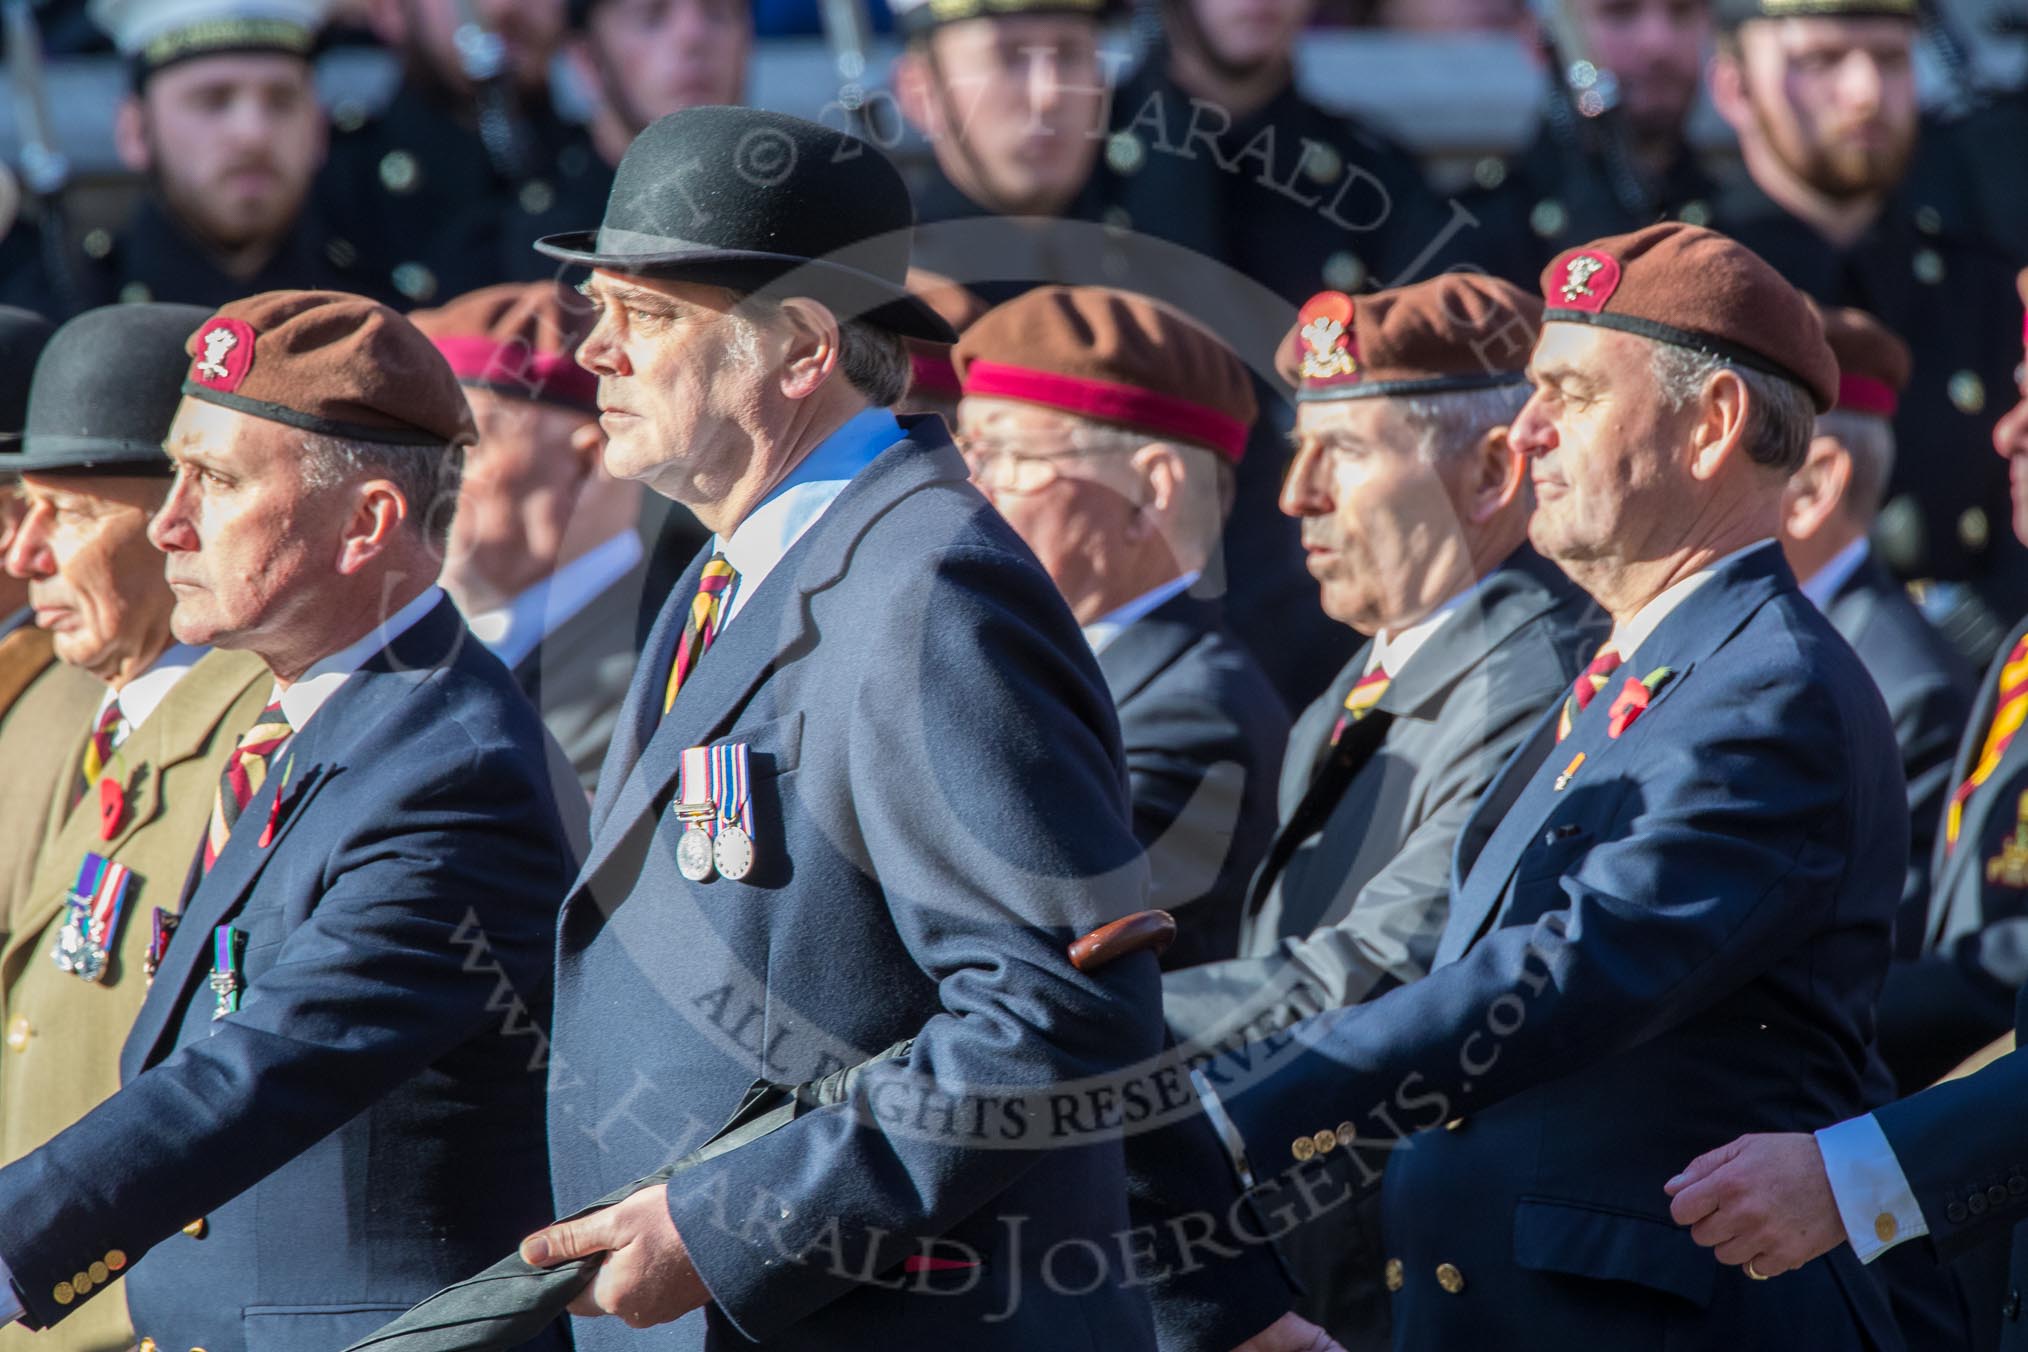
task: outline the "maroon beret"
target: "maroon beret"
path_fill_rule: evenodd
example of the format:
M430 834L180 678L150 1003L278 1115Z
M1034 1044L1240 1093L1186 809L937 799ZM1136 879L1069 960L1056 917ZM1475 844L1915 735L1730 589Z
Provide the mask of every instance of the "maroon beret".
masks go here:
M553 281L499 284L466 294L439 308L412 312L408 318L436 345L461 383L516 398L596 412L598 378L575 362L576 350L596 322L596 313L581 296Z
M234 301L197 327L185 347L193 361L182 387L183 395L320 434L383 444L429 446L471 445L476 439L475 426L462 389L446 360L414 324L387 306L356 295L325 291L273 291Z
M949 278L926 269L911 267L906 274L906 288L925 302L960 335L990 309L985 301L973 291ZM947 343L934 343L925 339L909 338L906 343L911 358L912 376L911 388L930 395L955 399L959 394L959 384L952 360L952 346Z
M1006 398L1057 408L1087 418L1209 448L1233 462L1240 461L1257 408L1248 371L1233 350L1205 328L1168 305L1137 294L1108 288L1049 286L1033 290L989 311L962 335L952 355L964 395Z
M1857 308L1838 307L1821 310L1826 340L1836 357L1839 369L1839 388L1835 408L1891 418L1897 410L1899 393L1907 386L1913 361L1908 346L1875 317Z
M1458 272L1357 298L1334 290L1317 294L1301 308L1297 324L1278 349L1277 369L1296 389L1298 402L1459 391L1523 382L1543 306L1534 296L1504 280Z
M1839 371L1815 307L1758 254L1722 233L1678 222L1666 222L1563 251L1543 270L1544 322L1573 322L1612 328L1705 353L1797 383L1810 392L1819 413L1836 403Z

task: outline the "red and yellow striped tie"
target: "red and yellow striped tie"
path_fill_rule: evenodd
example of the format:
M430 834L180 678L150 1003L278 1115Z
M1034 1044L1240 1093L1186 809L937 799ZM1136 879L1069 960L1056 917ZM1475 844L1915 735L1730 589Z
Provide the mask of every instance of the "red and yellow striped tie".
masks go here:
M1556 739L1560 744L1571 732L1575 719L1604 688L1615 670L1621 665L1622 658L1610 641L1602 646L1583 672L1574 680L1571 691L1564 703L1557 726Z
M714 639L721 624L724 597L739 576L723 553L716 553L706 564L673 660L666 688L663 710L665 716L673 705L682 684Z
M1955 790L1949 804L1945 829L1947 851L1955 846L1961 829L1964 805L1978 788L1994 773L2010 744L2028 716L2028 636L2024 636L2012 649L2000 672L1998 702L1979 757L1970 774Z
M1337 745L1346 729L1369 713L1387 689L1390 679L1383 667L1377 665L1362 677L1348 692L1343 707L1330 736L1330 745Z
M79 778L75 786L72 801L73 808L96 786L115 750L115 735L122 717L119 701L115 699L108 702L87 742L81 761Z
M257 722L239 739L222 772L203 848L202 869L207 874L221 853L240 814L265 782L272 753L291 736L293 731L278 700L267 705Z

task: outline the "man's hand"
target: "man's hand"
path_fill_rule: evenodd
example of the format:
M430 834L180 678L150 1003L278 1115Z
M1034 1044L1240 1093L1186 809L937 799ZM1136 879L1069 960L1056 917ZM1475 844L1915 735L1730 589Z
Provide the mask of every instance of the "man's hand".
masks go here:
M1323 1330L1292 1312L1283 1316L1266 1329L1241 1344L1234 1352L1344 1352L1343 1348Z
M582 1316L615 1315L632 1328L643 1328L671 1321L705 1304L710 1298L669 1213L663 1187L645 1188L617 1204L574 1221L559 1222L523 1240L520 1256L533 1266L548 1267L581 1257L604 1255L593 1282L568 1306L570 1312Z
M1694 1241L1713 1250L1719 1261L1749 1269L1749 1275L1765 1278L1793 1270L1833 1249L1847 1239L1816 1140L1811 1134L1748 1135L1696 1159L1663 1189L1672 1197L1671 1214L1679 1224L1690 1226Z

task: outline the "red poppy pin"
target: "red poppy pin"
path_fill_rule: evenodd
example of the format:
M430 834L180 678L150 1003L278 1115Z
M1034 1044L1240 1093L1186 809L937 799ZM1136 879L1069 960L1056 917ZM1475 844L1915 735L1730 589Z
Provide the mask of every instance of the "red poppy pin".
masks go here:
M1639 680L1629 677L1609 708L1608 734L1610 739L1618 739L1648 707L1654 695L1674 674L1671 668L1661 667Z
M99 799L99 833L102 841L113 840L124 818L126 809L126 795L124 786L115 774L107 773L102 775L98 783Z

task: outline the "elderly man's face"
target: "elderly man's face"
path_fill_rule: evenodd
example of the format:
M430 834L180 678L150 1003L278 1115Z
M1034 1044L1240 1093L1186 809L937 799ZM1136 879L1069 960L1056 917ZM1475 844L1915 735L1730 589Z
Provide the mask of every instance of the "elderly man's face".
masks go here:
M1554 322L1545 324L1528 367L1534 391L1511 428L1512 443L1529 461L1536 502L1529 537L1539 553L1562 562L1646 557L1641 548L1662 521L1694 511L1688 476L1672 456L1685 415L1667 408L1654 373L1652 347L1643 339L1597 326Z
M163 580L162 561L148 543L148 517L163 499L164 482L161 478L34 473L24 477L27 510L5 554L7 572L26 581L36 624L50 634L57 657L109 681L123 672L130 677L167 646L172 595Z
M165 447L178 468L171 492L148 531L155 545L167 555L165 572L175 597L174 630L182 642L244 649L288 628L312 603L309 584L331 573L338 563L340 526L321 508L321 492L305 483L301 433L284 425L185 397L170 428Z
M1067 597L1080 598L1104 592L1106 581L1128 565L1130 524L1137 513L1137 478L1127 456L1114 452L1087 453L1078 446L1076 419L1055 411L1007 399L968 397L958 404L958 437L978 487L1023 538ZM1079 614L1085 623L1099 616Z
M1459 513L1463 484L1429 459L1394 399L1376 397L1300 404L1294 434L1295 452L1281 494L1282 511L1300 519L1307 565L1320 584L1323 610L1336 620L1366 634L1399 629L1425 616L1470 577L1471 560Z
M2016 535L2024 544L2028 544L2028 360L2016 372L2019 397L2016 403L1998 422L1993 433L1994 449L2008 462L2012 500L2013 526Z
M1914 23L1891 19L1790 19L1751 21L1738 32L1742 89L1759 132L1771 152L1798 178L1834 201L1884 192L1899 182L1915 146L1918 116L1912 49L1916 31Z
M929 52L934 65L933 125L926 128L940 163L956 178L977 178L999 208L1010 213L1052 214L1075 194L1091 173L1103 135L1108 100L1096 26L1087 19L1056 16L1019 16L968 20L943 27L931 35Z
M316 94L309 65L298 57L276 54L207 56L169 68L152 77L129 114L138 143L129 147L129 159L147 171L176 217L210 241L228 249L277 238L296 222L325 153L327 124Z
M483 388L466 388L479 433L478 443L467 452L445 565L445 581L456 588L462 600L480 608L503 604L553 570L589 463L578 440L590 426L587 415L574 409L501 395Z
M749 317L735 312L737 297L719 287L630 277L597 271L583 290L598 310L598 320L577 351L578 362L599 377L600 424L607 437L603 463L614 477L645 482L675 501L694 507L723 501L751 468L754 436L762 430L765 391L771 376L766 340Z
M607 0L592 11L588 26L588 48L615 111L632 127L641 128L670 113L695 106L738 103L753 35L749 0Z

